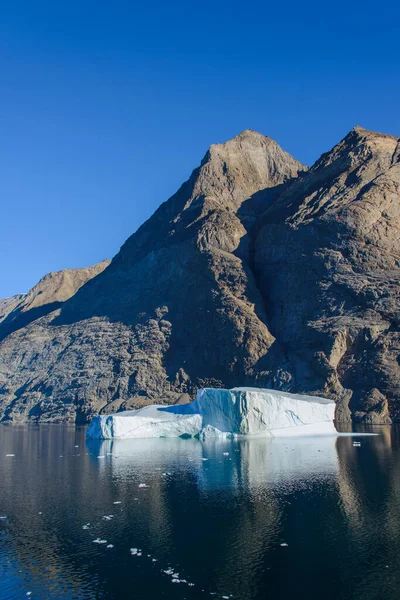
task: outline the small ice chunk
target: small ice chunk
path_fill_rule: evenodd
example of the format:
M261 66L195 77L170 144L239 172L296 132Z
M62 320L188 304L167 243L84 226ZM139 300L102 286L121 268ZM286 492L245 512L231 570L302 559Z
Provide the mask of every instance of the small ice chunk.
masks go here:
M76 445L73 447L77 448L80 446Z
M224 452L223 455L225 456L229 456L229 452Z
M15 454L9 453L5 455L7 456L5 457L15 457Z
M280 546L283 547L288 547L288 544L286 543L281 543Z
M142 552L137 552L137 556L140 557L138 556L142 556Z
M108 544L106 547L106 548L111 549L115 546L112 544Z
M172 575L173 573L173 569L166 569L168 570L164 570L163 572L168 575Z
M114 505L121 504L121 501L114 501L113 503Z
M98 459L102 459L105 458L105 455L98 455L97 457Z
M152 557L152 562L157 562L157 559L153 558Z
M26 592L26 596L29 596L27 597L31 596L32 592L31 591L27 591L29 592Z
M148 488L149 486L145 483L140 483L138 487L141 488Z
M106 544L107 542L107 540L103 540L99 538L95 539L97 540L93 540L93 543L102 544Z
M180 583L180 580L178 579L174 579L176 578L172 579L172 583Z
M188 586L193 587L196 585L193 583L188 583Z
M0 515L0 520L6 520L7 518L7 516L3 515L1 517Z
M203 458L200 460L204 461L208 461L208 458Z

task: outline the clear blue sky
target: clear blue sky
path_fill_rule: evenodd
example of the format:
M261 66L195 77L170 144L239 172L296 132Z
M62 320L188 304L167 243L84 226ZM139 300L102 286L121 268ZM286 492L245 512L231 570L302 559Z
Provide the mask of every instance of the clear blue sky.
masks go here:
M97 0L15 0L2 3L0 14L0 191L1 195L0 298L28 290L43 275L52 270L89 265L114 255L127 237L188 177L211 143L225 141L248 127L270 136L307 165L342 138L355 124L400 136L400 3L341 0L329 2L210 1L192 2Z

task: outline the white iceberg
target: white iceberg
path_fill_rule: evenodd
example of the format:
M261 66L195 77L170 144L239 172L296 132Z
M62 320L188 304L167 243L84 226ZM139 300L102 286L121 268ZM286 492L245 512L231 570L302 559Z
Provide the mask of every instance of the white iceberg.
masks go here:
M320 397L288 393L275 390L252 388L235 388L231 390L206 388L199 390L195 401L187 404L174 406L152 405L137 410L122 412L111 415L100 415L92 419L87 431L87 437L94 439L170 437L197 437L201 439L234 437L242 435L270 436L274 437L323 434L337 434L334 424L335 401Z

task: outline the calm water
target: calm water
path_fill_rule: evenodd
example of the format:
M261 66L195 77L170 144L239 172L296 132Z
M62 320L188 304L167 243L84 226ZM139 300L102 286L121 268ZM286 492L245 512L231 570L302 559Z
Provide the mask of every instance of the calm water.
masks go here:
M400 598L400 428L381 427L379 436L361 438L361 447L354 447L351 437L207 442L162 439L103 442L85 441L85 428L51 425L38 427L0 428L0 598L32 598L95 599L186 599L231 597L239 599L396 599ZM173 572L186 582L172 583ZM137 548L143 556L131 555L130 548ZM93 543L95 539L107 540L106 544Z

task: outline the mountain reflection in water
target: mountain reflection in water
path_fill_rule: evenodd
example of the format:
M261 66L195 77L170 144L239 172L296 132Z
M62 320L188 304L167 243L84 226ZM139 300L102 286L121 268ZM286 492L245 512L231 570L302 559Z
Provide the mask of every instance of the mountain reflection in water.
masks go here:
M356 599L398 598L400 529L400 430L397 426L374 428L380 436L361 438L361 447L353 447L353 437L325 437L207 441L172 439L85 441L85 428L51 425L0 428L0 517L0 553L0 598L19 598L32 591L31 598L136 598L198 598L230 596L244 600L277 595L282 599L297 597ZM180 576L181 584L173 584L169 567ZM142 556L131 555L130 548L141 550ZM106 540L106 544L92 542Z

